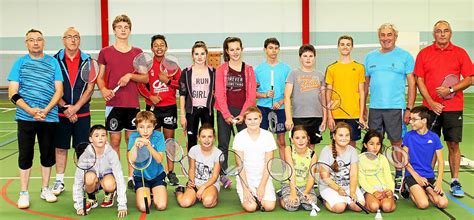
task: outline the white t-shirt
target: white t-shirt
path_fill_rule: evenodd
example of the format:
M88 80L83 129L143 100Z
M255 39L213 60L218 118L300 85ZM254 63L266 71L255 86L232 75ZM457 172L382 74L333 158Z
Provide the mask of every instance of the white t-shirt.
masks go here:
M202 153L200 145L194 145L188 153L189 157L195 160L195 177L194 182L197 188L203 185L212 177L212 173L214 168L214 163L219 162L219 158L222 152L217 148L213 147L211 155L205 155ZM214 184L219 191L220 188L219 183L217 180Z
M260 134L257 140L252 140L248 133L247 128L238 133L235 137L233 143L232 149L238 151L243 151L243 159L244 168L246 172L247 179L250 185L259 184L263 175L263 170L266 169L265 158L265 153L273 151L277 149L276 145L275 140L271 132L260 128ZM271 182L271 179L268 180Z

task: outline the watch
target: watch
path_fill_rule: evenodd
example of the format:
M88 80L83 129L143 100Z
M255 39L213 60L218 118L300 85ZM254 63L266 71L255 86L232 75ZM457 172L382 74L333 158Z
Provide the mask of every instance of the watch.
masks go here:
M449 88L449 92L452 93L454 93L454 91L453 87L450 86Z

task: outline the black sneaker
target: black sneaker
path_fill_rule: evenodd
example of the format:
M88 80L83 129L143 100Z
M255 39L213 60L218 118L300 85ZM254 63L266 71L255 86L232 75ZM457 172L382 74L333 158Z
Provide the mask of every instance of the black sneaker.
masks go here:
M185 187L181 185L177 186L175 189L175 193L181 192L182 193L186 192L185 191Z
M179 183L179 179L177 178L175 173L173 172L169 172L167 176L169 181L170 185L175 186L177 186Z
M127 184L128 188L128 189L133 190L134 190L135 185L133 179L129 179Z
M399 177L395 177L395 190L393 190L397 193L401 193L402 184L403 180L403 177L401 176L397 176Z

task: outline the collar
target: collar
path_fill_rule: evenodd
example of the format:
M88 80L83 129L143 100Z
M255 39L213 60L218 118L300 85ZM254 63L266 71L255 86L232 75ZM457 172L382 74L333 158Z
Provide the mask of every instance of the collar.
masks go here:
M434 42L433 45L434 50L441 51L447 50L452 51L454 48L454 46L452 42L449 42L448 46L446 48L442 49Z

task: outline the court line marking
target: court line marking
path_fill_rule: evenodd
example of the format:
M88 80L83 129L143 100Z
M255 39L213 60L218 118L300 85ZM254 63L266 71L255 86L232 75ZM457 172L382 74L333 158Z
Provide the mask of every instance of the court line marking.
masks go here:
M472 214L474 214L474 209L468 206L459 200L455 198L455 197L448 194L447 196L448 198L456 203L466 210Z

